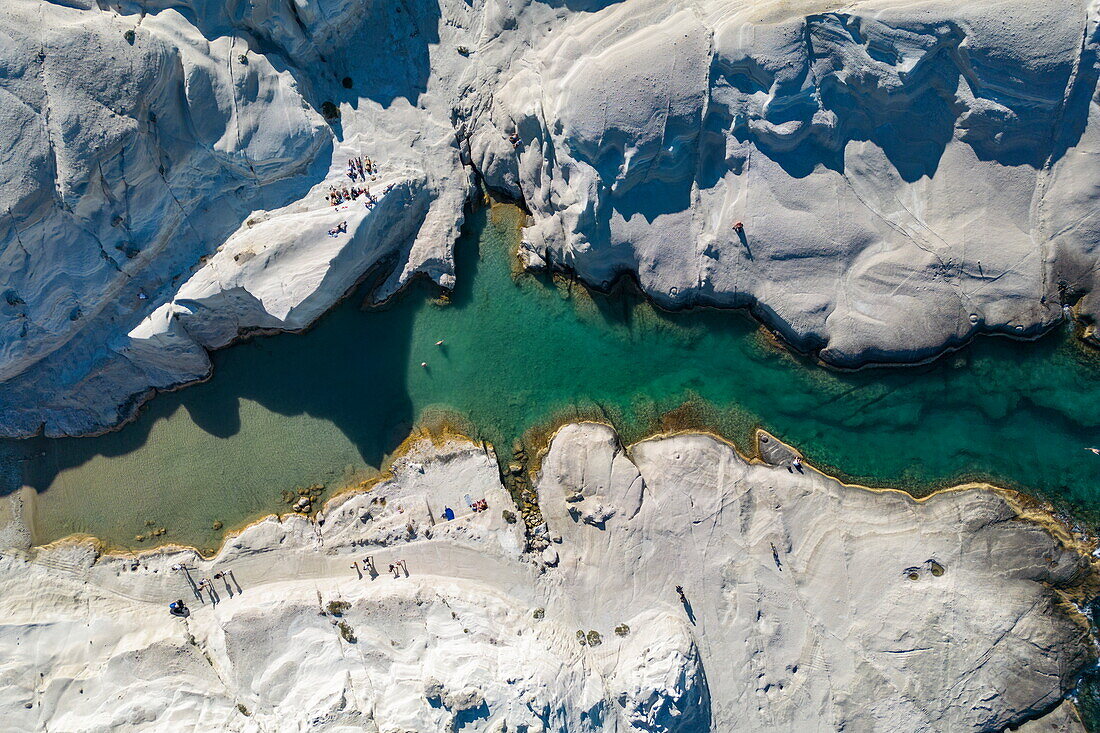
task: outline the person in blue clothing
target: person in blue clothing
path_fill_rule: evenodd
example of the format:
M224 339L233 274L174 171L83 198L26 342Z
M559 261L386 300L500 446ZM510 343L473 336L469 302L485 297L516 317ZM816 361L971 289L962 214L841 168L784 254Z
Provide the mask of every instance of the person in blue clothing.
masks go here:
M445 507L443 515L446 521L454 520L455 516L454 511L449 507Z

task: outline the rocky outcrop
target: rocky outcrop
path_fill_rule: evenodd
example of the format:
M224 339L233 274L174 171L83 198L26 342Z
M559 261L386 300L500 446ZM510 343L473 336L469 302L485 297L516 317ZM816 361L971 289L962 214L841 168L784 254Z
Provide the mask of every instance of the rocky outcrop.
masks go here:
M1070 611L1060 592L1080 581L1088 562L1060 545L1042 527L1021 520L1001 496L986 490L947 491L920 502L902 492L849 488L806 467L747 465L731 447L709 436L691 434L645 441L625 451L607 426L584 424L561 429L543 462L539 494L550 531L562 534L556 575L570 591L576 613L597 629L627 624L658 607L672 608L673 618L699 645L713 730L1002 730L1056 707L1094 653L1083 620ZM618 509L601 527L582 521L587 504ZM685 655L677 690L697 689L689 655ZM632 700L621 709L630 721L638 719L637 703ZM662 730L659 716L651 716L651 730ZM566 501L578 492L583 501Z
M921 360L983 332L1033 337L1060 320L1073 302L1086 322L1095 317L1097 150L1097 8L1090 0L990 3L866 0L837 9L821 3L630 0L557 3L493 0L400 3L278 0L263 3L13 0L0 8L0 93L0 273L0 434L84 434L118 425L151 392L203 378L211 370L206 352L255 331L305 328L375 266L385 275L377 297L390 295L418 273L452 284L452 251L474 172L531 209L521 253L529 266L569 269L597 288L627 274L664 307L745 306L795 345L838 365ZM350 185L345 161L361 155L378 165L366 182L379 204L328 205L329 187Z
M475 132L473 157L493 184L525 199L533 214L522 251L529 266L569 269L597 287L628 273L658 302L672 309L695 305L746 306L792 343L838 365L920 360L982 332L1035 336L1063 317L1063 307L1094 287L1099 227L1093 210L1100 175L1094 161L1097 138L1097 6L1084 0L1007 6L991 3L862 1L834 11L821 4L707 2L688 5L638 0L571 17L513 66L515 72L496 95L490 116L496 133ZM516 154L499 140L514 128L521 138ZM1085 317L1095 312L1091 297L1082 305Z
M457 234L469 183L449 121L449 100L431 96L428 72L432 45L466 33L457 10L446 28L437 27L439 11L420 3L401 8L341 0L248 4L13 0L0 10L0 93L6 99L0 121L0 267L5 275L0 317L0 432L7 435L88 433L108 428L129 416L149 390L167 388L204 378L211 368L206 353L254 330L305 328L344 294L373 266L387 262L394 272L378 291L383 298L420 271L447 286L453 276L451 245ZM368 186L378 205L366 207L366 195L337 208L324 198L331 187ZM348 158L363 157L374 163L373 176L354 182L344 175ZM325 120L326 102L339 115ZM346 221L346 233L328 235Z
M1045 527L1019 517L1001 495L985 489L948 491L918 503L906 494L847 487L810 469L747 463L728 446L704 434L652 439L625 450L608 427L583 423L562 428L545 456L537 484L547 524L526 538L491 453L469 442L419 443L395 465L393 476L367 491L336 498L315 522L298 515L260 521L231 540L208 561L189 551L165 548L138 556L99 556L90 544L63 543L33 551L0 553L0 699L7 731L197 728L231 730L540 730L652 732L837 730L890 731L999 730L1031 720L1025 730L1083 730L1065 696L1095 655L1088 631L1066 598L1092 576L1091 560L1060 543ZM616 510L596 525L579 518L592 503ZM173 617L166 606L180 598L190 610L186 618ZM465 495L488 502L485 512L467 509ZM442 519L444 506L458 512L452 521ZM558 562L541 561L551 547Z

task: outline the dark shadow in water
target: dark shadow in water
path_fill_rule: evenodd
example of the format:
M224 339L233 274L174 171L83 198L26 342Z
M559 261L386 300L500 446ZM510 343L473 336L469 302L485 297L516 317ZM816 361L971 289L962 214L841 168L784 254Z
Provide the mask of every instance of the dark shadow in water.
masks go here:
M1100 445L1100 423L1091 407L1100 397L1095 355L1068 344L1069 328L1059 328L1034 343L986 336L925 366L840 371L822 369L811 356L795 354L767 337L747 312L702 307L675 313L653 308L628 277L618 278L604 295L562 277L543 276L519 285L534 308L556 308L556 298L573 301L554 317L574 340L561 340L558 333L525 330L477 343L501 359L522 359L532 348L531 368L562 370L533 376L548 383L526 393L526 382L511 372L487 372L516 402L497 404L477 392L484 384L470 384L470 398L440 401L457 408L472 436L506 446L523 431L560 420L600 417L614 424L628 443L659 430L704 429L723 434L750 450L754 428L761 426L804 450L810 464L858 483L909 489L917 494L964 480L986 480L1040 494L1091 518L1100 459L1084 449ZM0 442L4 487L9 491L24 479L40 489L50 486L59 472L100 456L112 457L136 451L148 441L152 425L182 407L207 434L225 439L242 431L241 399L251 400L280 415L307 415L330 422L352 442L368 465L379 466L419 418L406 380L416 317L439 292L431 283L417 283L378 312L359 311L363 289L323 318L311 332L259 338L216 354L214 380L154 399L135 425L99 438ZM504 288L492 236L480 241L489 212L471 211L456 251L458 278L450 309L472 308L475 322L495 331L517 327L514 321L497 322L499 304L487 302ZM270 507L268 492L243 487L224 503L263 509ZM579 361L596 362L627 377L606 380ZM443 377L449 356L441 349L433 362ZM575 317L596 327L571 331ZM186 492L178 476L159 477ZM458 333L442 335L462 348ZM546 349L563 350L545 363ZM479 264L479 246L486 247L486 261ZM466 389L460 382L444 389Z
M658 321L679 328L690 328L709 333L728 332L739 338L745 337L762 326L745 308L721 308L704 305L698 305L675 311L659 307L643 292L633 272L625 271L618 274L606 288L597 288L586 285L571 272L558 273L559 280L556 284L552 275L542 272L531 274L542 286L552 289L558 288L565 298L589 298L607 325L630 328L634 326L638 309L643 308L654 315ZM639 324L640 328L650 324Z
M223 402L198 399L183 399L181 405L188 413L194 423L203 430L209 434L219 438L229 438L238 433L241 427L241 421L239 411L239 399L232 396L227 396L227 400ZM216 370L215 377L221 376Z
M178 409L185 409L200 428L217 438L229 438L241 430L240 400L251 400L276 413L289 416L305 414L334 423L356 447L368 465L377 467L409 434L416 418L405 380L413 318L425 299L439 295L439 289L431 282L416 281L390 303L363 312L359 306L374 284L369 280L306 333L258 337L213 355L214 377L208 382L156 397L146 407L138 419L121 430L98 437L6 441L2 470L6 472L2 493L9 493L23 483L44 491L62 471L83 464L97 456L113 457L130 453L144 446L155 423L172 415ZM478 236L485 223L486 211L468 212L467 226L456 247L457 288L452 297L453 307L471 302L478 261Z

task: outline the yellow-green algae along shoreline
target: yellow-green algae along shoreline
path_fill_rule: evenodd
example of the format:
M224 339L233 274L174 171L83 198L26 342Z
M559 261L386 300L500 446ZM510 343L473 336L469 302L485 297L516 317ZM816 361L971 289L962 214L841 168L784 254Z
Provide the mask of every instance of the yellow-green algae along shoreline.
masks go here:
M707 309L675 314L661 311L625 286L610 295L592 294L572 281L512 272L523 214L516 207L499 205L472 212L457 251L458 286L442 306L435 287L419 281L383 307L362 309L363 292L346 300L306 333L259 337L215 354L212 380L154 398L138 419L113 433L92 438L7 441L0 450L3 489L10 493L26 485L34 492L33 539L38 545L78 533L100 537L113 548L142 549L155 542L191 545L212 552L227 531L287 507L283 492L322 483L323 497L375 477L414 428L444 419L473 438L499 447L504 462L516 438L532 446L560 423L591 418L613 424L627 444L673 429L705 430L746 449L759 426L798 448L809 462L849 483L905 489L917 496L960 483L989 483L1034 494L1087 526L1100 525L1100 458L1084 449L1100 442L1100 366L1066 331L1027 344L988 337L928 365L835 372L777 346L744 312Z

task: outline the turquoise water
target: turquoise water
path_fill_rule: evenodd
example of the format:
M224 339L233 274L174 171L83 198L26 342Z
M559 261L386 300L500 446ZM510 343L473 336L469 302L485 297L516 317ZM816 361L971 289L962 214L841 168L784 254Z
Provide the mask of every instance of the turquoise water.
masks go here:
M1100 514L1100 457L1083 449L1100 443L1100 372L1094 355L1061 331L1032 344L987 338L927 366L842 373L830 371L774 345L751 319L739 312L706 310L677 314L662 313L631 292L592 296L578 286L533 276L514 276L512 257L523 215L511 206L474 211L457 251L458 286L447 306L432 302L439 292L417 283L384 308L363 310L359 294L339 306L307 333L260 338L216 354L213 380L155 398L137 421L116 433L94 438L8 442L5 466L9 488L25 482L38 490L33 530L39 543L80 531L123 545L148 547L134 538L162 525L167 531L156 539L213 547L222 533L213 522L229 527L282 507L281 492L320 481L330 490L372 475L416 425L430 415L448 414L465 429L508 450L515 438L573 415L611 419L630 441L665 427L709 427L747 447L753 427L760 425L804 450L811 461L861 483L904 487L916 493L974 478L1027 489L1093 523Z

